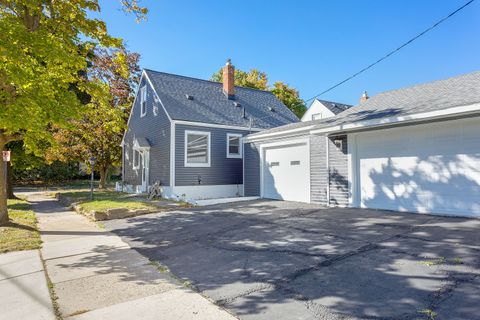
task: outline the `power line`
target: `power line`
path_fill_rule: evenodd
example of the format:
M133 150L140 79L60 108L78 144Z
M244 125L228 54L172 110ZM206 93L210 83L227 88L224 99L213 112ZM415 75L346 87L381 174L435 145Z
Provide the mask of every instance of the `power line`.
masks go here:
M305 100L305 103L318 97L332 90L354 78L394 54L413 42L433 29L469 5L476 0L470 0L462 6L457 9L445 17L438 21L430 27L425 30L393 50L376 61L338 83L332 86L318 94L307 100Z

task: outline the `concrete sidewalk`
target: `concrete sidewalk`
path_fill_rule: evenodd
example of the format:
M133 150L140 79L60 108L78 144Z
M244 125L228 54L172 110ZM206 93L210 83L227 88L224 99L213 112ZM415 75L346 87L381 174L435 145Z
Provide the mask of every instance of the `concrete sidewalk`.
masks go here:
M31 250L29 251L22 251L0 254L0 310L0 319L19 319L46 320L55 319L55 317L45 275L38 250Z
M101 229L94 223L82 216L61 206L57 201L40 193L29 194L29 200L33 205L33 209L37 214L43 243L42 254L49 277L54 286L60 312L63 318L74 319L133 319L237 319L199 294L185 288L167 272L162 272L147 259L131 248L117 236Z

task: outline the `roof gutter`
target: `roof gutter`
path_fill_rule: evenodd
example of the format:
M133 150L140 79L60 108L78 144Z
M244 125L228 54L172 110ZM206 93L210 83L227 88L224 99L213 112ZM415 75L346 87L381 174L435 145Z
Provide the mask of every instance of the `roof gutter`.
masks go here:
M310 133L308 132L316 126L314 125L309 125L311 126L307 126L299 128L282 131L277 132L267 133L256 134L252 136L247 136L244 140L245 143L256 142L263 140L265 140L271 138L275 138L293 134Z
M454 107L445 109L402 116L368 120L328 127L311 130L310 134L328 134L337 132L341 132L359 130L366 128L371 128L395 125L399 124L417 122L432 119L432 120L457 116L473 114L480 112L480 103L475 103L467 105Z

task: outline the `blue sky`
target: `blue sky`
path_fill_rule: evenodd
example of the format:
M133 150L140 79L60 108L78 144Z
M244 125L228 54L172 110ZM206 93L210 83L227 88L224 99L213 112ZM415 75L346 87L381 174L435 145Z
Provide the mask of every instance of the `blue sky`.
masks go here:
M106 21L110 33L125 40L129 49L141 53L141 66L156 70L207 79L224 64L227 58L231 58L236 67L242 69L258 68L268 74L270 82L281 80L298 89L302 98L307 99L364 67L425 29L463 4L467 0L388 0L332 0L326 1L248 0L236 1L206 0L202 1L186 0L143 0L142 4L149 7L148 21L137 24L133 17L120 11L119 1L101 0L102 10L101 17ZM480 70L480 2L478 0L423 37L377 66L344 85L320 97L326 100L355 104L364 89L372 95L383 91Z

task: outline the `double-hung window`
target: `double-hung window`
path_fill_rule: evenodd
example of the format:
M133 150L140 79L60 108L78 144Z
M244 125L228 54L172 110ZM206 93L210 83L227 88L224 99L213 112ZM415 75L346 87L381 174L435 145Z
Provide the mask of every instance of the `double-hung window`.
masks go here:
M211 149L210 132L198 131L190 131L186 130L185 133L185 167L210 167L210 159Z
M227 133L227 158L242 158L242 145L241 140L242 136L241 134Z
M146 103L147 97L147 93L146 86L143 86L140 91L140 95L141 113L141 117L145 116L147 112Z

